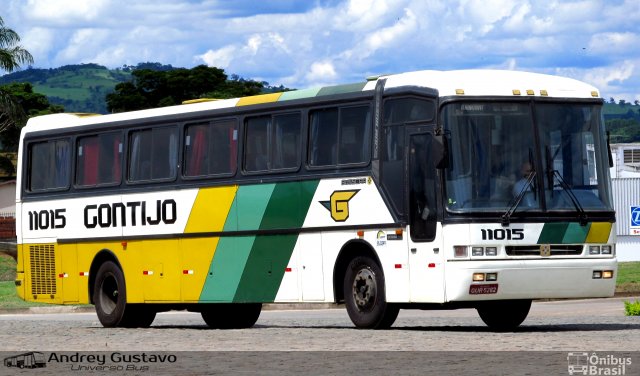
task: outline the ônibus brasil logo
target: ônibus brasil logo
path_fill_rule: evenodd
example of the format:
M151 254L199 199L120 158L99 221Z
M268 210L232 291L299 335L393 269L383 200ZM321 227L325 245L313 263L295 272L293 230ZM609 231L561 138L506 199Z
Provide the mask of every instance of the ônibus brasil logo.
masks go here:
M632 364L631 358L627 357L621 357L611 354L603 355L599 355L594 352L590 354L587 352L570 352L567 357L568 369L569 375L626 375L630 365Z

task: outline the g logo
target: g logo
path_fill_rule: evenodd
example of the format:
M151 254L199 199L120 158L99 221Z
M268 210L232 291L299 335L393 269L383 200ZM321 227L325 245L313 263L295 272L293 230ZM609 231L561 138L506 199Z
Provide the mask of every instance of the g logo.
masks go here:
M346 221L349 217L349 202L360 190L346 190L342 191L334 191L331 195L329 201L319 201L326 209L330 211L332 219L337 222L342 222Z

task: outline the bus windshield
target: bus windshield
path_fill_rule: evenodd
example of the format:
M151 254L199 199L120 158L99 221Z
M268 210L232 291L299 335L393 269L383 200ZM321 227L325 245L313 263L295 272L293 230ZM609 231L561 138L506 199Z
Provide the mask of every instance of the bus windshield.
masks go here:
M609 177L607 149L600 112L600 105L592 103L526 102L465 102L447 104L443 110L443 122L450 135L450 163L446 173L446 207L451 212L526 212L575 211L581 213L592 211L612 211L611 194L606 183Z

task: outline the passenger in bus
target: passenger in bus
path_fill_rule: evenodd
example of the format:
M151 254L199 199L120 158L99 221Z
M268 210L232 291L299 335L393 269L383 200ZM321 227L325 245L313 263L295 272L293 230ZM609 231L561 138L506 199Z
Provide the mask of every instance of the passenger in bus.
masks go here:
M518 197L522 191L526 191L521 203L526 206L535 206L534 201L534 188L532 187L532 183L529 183L528 180L532 172L534 171L530 162L526 161L522 163L520 170L520 178L514 185L512 190L513 198Z

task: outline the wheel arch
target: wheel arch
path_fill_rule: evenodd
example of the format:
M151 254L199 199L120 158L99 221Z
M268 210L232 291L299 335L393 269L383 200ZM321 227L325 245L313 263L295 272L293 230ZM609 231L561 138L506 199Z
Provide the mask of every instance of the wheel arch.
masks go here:
M122 271L123 269L117 257L111 250L107 249L103 249L97 253L92 262L90 267L89 274L89 282L88 286L89 300L91 304L94 304L94 287L97 273L102 264L108 261L113 261Z
M349 241L343 245L337 257L333 272L333 285L334 299L335 303L339 303L344 302L344 280L346 271L349 264L355 257L363 256L370 257L382 270L382 265L378 256L371 245L366 241L359 239L355 239Z

